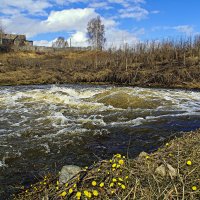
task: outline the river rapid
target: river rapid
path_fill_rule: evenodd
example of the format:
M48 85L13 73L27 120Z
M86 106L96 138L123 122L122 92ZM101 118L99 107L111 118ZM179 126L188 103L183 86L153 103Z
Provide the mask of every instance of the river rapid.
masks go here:
M26 185L32 183L44 175L47 171L53 173L61 168L64 164L73 164L85 166L101 159L109 158L116 153L128 154L133 159L139 152L144 151L150 152L153 151L181 131L190 131L200 127L200 92L164 89L155 89L124 87L102 86L76 85L48 85L46 86L26 86L0 87L0 197L4 194L13 192L15 187L21 184Z

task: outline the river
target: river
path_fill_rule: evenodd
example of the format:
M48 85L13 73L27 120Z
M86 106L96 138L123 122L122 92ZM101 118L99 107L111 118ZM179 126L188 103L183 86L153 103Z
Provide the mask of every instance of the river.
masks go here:
M123 87L81 85L48 85L44 86L26 86L0 87L0 191L1 195L10 193L14 191L14 187L21 185L26 185L32 183L41 177L47 172L53 173L61 168L64 164L74 164L82 166L86 166L100 159L108 158L117 153L128 154L130 158L134 158L139 152L144 151L150 152L156 149L181 131L190 131L200 127L200 92L179 90L161 89L155 89Z

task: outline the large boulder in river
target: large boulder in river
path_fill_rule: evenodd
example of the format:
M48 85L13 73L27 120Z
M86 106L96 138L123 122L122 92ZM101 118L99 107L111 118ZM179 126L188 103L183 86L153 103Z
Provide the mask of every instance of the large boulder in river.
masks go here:
M78 166L72 165L65 165L67 166L63 166L61 170L59 178L59 182L60 184L64 184L74 176L79 173L82 169Z

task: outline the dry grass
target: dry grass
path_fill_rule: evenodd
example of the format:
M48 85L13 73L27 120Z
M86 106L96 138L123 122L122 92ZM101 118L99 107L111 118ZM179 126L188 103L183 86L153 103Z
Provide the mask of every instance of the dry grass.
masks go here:
M134 46L125 46L120 49L111 49L102 52L90 51L71 51L52 53L11 52L7 53L0 53L0 85L33 84L75 83L100 83L123 84L137 86L169 87L174 88L200 88L200 35L195 38L187 38L176 40L166 40L159 43L153 41L151 42L141 43ZM23 78L20 74L24 74ZM36 76L38 78L31 78Z
M196 200L200 199L200 130L194 132L186 133L183 137L175 139L166 144L160 149L154 153L132 160L119 154L114 156L110 161L104 160L82 171L73 178L65 185L60 185L58 181L58 177L53 178L49 175L45 177L41 182L34 185L29 188L22 189L21 193L13 198L17 200L60 199L100 199L104 200L109 199L131 200L133 199L156 200L154 199L163 200L184 200ZM177 177L173 177L168 173L164 177L156 173L155 169L162 164L165 165L169 164L175 168L177 173ZM77 194L82 196L79 198L76 196Z

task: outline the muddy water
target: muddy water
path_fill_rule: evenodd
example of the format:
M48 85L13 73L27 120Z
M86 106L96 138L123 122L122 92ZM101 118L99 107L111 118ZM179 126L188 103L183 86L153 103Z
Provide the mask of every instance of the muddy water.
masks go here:
M180 131L184 131L193 130L200 127L200 92L173 90L121 87L99 86L68 85L54 86L50 85L48 86L28 86L0 87L0 193L4 192L9 193L13 191L13 187L22 184L28 184L35 181L35 177L39 177L43 175L45 171L53 171L60 169L62 165L67 164L87 165L99 159L107 158L116 153L121 153L126 154L128 149L129 157L135 157L140 151L152 151L172 137Z

